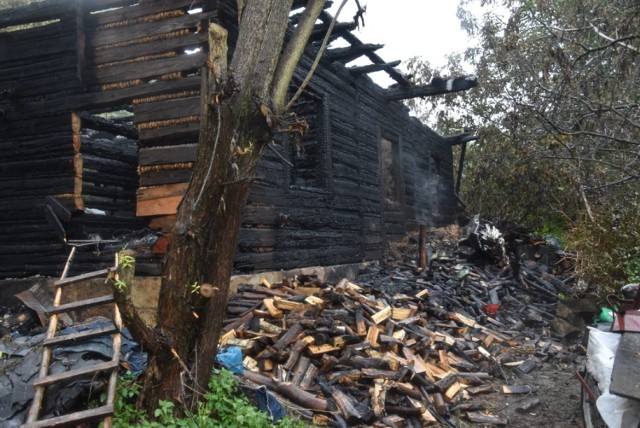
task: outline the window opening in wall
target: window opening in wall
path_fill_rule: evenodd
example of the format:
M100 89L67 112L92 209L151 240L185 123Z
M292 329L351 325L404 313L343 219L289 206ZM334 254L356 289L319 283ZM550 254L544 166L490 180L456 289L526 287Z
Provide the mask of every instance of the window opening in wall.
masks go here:
M385 205L389 207L394 207L400 204L401 198L401 193L399 163L399 148L397 143L389 139L383 137L380 141L381 172L383 183L384 197Z

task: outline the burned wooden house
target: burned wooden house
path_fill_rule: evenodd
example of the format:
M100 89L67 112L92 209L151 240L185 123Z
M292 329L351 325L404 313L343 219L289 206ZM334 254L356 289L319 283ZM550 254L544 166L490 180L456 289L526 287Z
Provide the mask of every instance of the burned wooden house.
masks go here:
M71 244L87 246L73 264L78 271L95 269L103 246L144 228L168 232L190 177L199 131L201 70L206 56L206 22L215 20L232 31L236 24L236 4L230 0L46 0L3 11L0 15L0 189L0 278L59 274ZM418 224L443 225L454 220L455 200L451 142L409 116L402 99L468 89L476 85L475 78L462 78L416 87L375 53L377 45L364 44L351 33L356 24L339 23L331 38L345 40L347 47L329 48L294 111L309 124L308 132L285 134L264 156L246 206L235 268L245 271L347 263L381 258L384 242L399 238ZM310 67L332 18L324 12L297 72L294 83L299 86ZM380 88L367 74L382 70L398 83L389 89ZM372 64L357 67L345 65L364 55Z

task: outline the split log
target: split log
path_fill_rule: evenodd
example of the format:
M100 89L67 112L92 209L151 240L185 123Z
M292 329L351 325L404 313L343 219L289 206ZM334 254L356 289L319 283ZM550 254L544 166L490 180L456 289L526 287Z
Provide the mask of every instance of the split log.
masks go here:
M328 405L326 400L318 397L291 384L279 384L275 389L275 391L291 400L293 402L309 409L323 411L328 410Z
M331 396L335 401L338 408L345 419L351 426L368 420L370 416L365 413L360 412L357 408L356 402L346 394L336 388L332 390Z

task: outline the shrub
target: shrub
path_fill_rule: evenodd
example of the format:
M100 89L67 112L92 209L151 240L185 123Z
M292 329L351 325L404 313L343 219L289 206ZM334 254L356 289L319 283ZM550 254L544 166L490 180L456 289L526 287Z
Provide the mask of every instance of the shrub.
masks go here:
M308 425L300 421L286 417L274 425L266 414L253 405L245 395L240 392L236 381L231 372L224 370L215 370L209 382L209 391L199 405L197 412L188 414L182 418L174 417L174 403L166 401L161 401L158 408L154 411L154 421L147 420L145 412L135 408L135 402L142 386L129 375L122 376L118 385L117 401L113 424L115 428L135 427L146 428L176 428L180 427L193 428L268 428L273 426L283 428L302 428Z

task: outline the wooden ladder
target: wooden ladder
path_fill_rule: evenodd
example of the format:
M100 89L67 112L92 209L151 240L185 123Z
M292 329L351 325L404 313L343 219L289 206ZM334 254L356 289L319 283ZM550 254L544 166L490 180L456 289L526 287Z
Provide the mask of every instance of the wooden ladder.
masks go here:
M112 294L65 304L61 304L63 288L67 285L95 278L106 277L117 270L118 261L116 257L116 268L108 268L68 278L66 276L76 249L74 246L70 253L61 278L54 283L56 290L53 304L48 313L50 317L45 339L43 343L43 355L38 379L34 381L35 394L26 421L21 427L27 428L68 426L102 419L104 428L110 428L112 424L121 344L122 319ZM106 403L99 407L41 420L38 420L47 386L80 378L96 375L101 372L110 372ZM112 335L112 357L110 361L96 364L52 375L48 375L53 347L78 342L105 335ZM97 328L71 334L56 336L59 314L69 311L93 307L113 303L113 324L107 327Z

